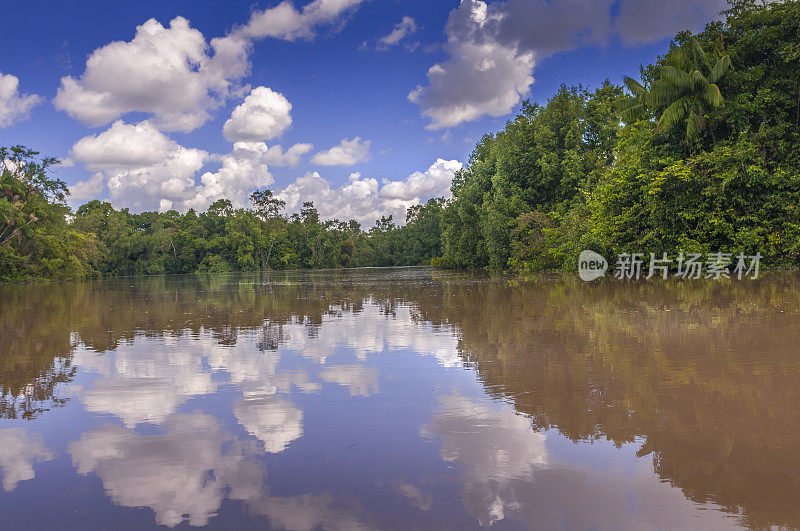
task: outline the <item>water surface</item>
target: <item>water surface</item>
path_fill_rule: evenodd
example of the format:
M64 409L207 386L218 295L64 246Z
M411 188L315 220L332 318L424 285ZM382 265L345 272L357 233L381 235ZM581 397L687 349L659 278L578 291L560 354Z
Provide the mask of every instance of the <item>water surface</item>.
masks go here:
M605 282L586 284L570 278L528 281L418 269L366 270L136 278L61 284L0 286L0 527L30 529L187 527L305 529L577 529L708 528L800 526L800 310L800 277L782 273L744 282Z

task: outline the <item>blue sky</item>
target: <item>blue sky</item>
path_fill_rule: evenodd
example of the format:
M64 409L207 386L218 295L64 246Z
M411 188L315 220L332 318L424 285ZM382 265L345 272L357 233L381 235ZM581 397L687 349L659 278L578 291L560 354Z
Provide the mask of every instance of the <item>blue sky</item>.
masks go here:
M368 225L380 213L402 218L405 207L447 192L449 180L483 133L498 130L516 112L523 97L543 102L563 83L595 87L606 78L616 83L664 50L672 34L688 25L696 29L722 7L720 0L569 0L445 1L401 0L316 0L312 2L236 1L87 2L59 3L35 0L4 5L4 29L0 37L0 145L23 144L69 161L58 173L73 189L73 206L97 197L134 210L200 208L223 195L242 205L251 189L266 186L283 195L292 210L304 199L314 199L324 217L354 217ZM242 53L226 58L213 45L216 37ZM172 115L172 107L182 107L180 118ZM157 36L146 42L142 35L148 31ZM295 145L294 157L283 156ZM170 26L176 16L186 21Z

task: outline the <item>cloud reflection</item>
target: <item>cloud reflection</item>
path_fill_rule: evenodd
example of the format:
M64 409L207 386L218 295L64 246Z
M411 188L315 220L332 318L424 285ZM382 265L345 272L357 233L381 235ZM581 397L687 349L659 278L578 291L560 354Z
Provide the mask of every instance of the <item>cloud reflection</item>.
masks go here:
M70 444L69 449L74 465L81 474L95 473L100 477L108 494L116 504L128 507L148 507L154 510L157 524L173 527L186 520L193 526L206 525L211 517L215 515L225 497L241 500L255 499L264 491L266 471L261 464L253 459L254 447L235 439L223 430L215 418L201 413L171 415L164 424L165 433L156 435L140 435L131 430L115 425L106 425L83 434L79 440Z
M52 460L55 456L52 452L45 447L42 436L38 434L30 434L20 428L9 428L0 430L0 468L2 472L2 487L7 492L11 492L16 488L19 482L33 479L35 475L33 463Z
M342 347L351 349L359 360L365 360L370 355L389 350L409 349L421 354L434 356L443 367L461 366L463 362L458 354L458 340L453 330L438 328L420 319L410 305L401 305L392 308L390 312L382 305L367 299L359 312L333 312L322 317L322 322L310 329L303 323L295 322L285 326L284 330L292 339L285 344L287 349L297 352L322 365Z
M507 488L513 479L531 480L535 469L546 466L548 462L545 434L533 431L529 420L516 412L510 405L496 402L478 401L454 394L441 397L439 406L433 413L431 421L420 430L423 437L441 439L441 459L457 464L461 472L464 485L463 495L466 503L482 525L490 525L504 518L508 510L518 510L521 502L513 489Z
M277 396L270 396L261 398L251 398L237 402L234 407L234 413L239 422L246 430L250 434L262 441L266 452L271 453L279 453L283 451L294 441L300 438L303 433L303 412L289 402Z
M339 365L327 367L320 371L320 375L323 380L348 387L351 396L360 396L367 397L378 392L379 388L378 381L378 372L376 368L365 367L360 365Z

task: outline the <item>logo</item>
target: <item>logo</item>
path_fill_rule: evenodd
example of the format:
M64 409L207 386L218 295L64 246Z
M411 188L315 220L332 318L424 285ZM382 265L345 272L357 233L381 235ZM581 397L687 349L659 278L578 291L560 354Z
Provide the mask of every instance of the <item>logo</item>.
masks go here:
M602 255L590 250L585 250L580 253L578 263L578 270L580 278L584 281L589 282L601 277L604 275L608 268L608 262Z

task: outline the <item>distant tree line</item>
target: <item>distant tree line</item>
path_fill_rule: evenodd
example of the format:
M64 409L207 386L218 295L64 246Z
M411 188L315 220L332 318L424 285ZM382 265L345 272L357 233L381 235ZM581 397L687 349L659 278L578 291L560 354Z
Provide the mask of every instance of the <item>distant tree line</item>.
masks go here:
M229 200L217 200L204 212L131 213L96 200L84 205L72 215L65 201L69 189L47 171L58 162L20 146L0 150L3 169L0 179L0 281L116 275L433 264L442 267L527 271L573 268L581 249L592 249L610 257L623 251L675 255L681 252L761 252L764 265L790 268L800 264L800 1L763 3L752 0L732 0L723 20L709 23L697 36L681 31L655 63L641 66L637 80L626 76L621 87L607 81L594 91L565 84L543 105L524 102L520 113L499 132L482 138L452 183L452 200L436 199L411 208L402 227L389 216L365 232L356 221L322 220L312 203L305 203L299 213L285 215L284 204L267 189L253 192L249 208L234 208Z
M235 208L228 199L217 200L204 212L189 211L182 215L176 211L132 213L127 209L116 210L110 203L94 200L79 207L73 216L65 203L67 188L63 182L49 175L48 170L57 160L36 158L39 153L17 146L0 150L3 166L0 195L0 280L57 279L120 275L273 270L281 269L416 265L426 264L441 253L440 220L443 202L437 199L409 208L405 225L396 226L391 216L381 218L374 227L365 232L357 221L321 220L313 203L305 202L299 213L286 216L283 211L286 204L267 190L258 190L251 195L249 208Z

